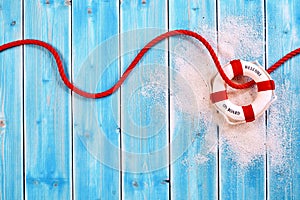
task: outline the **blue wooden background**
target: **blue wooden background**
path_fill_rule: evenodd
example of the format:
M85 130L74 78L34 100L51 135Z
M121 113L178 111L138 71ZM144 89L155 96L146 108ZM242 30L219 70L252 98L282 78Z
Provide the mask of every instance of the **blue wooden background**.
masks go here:
M61 82L53 59L50 54L41 48L30 46L11 49L0 54L0 199L300 199L300 130L298 106L284 117L282 125L287 130L296 130L290 135L291 163L288 169L289 181L284 181L288 173L275 171L269 165L271 155L266 149L266 156L244 171L232 160L227 158L229 152L220 150L210 155L210 160L192 169L182 164L182 156L191 157L197 153L201 145L201 141L197 141L187 149L183 149L187 144L194 130L204 129L197 121L179 113L170 105L173 97L169 92L174 87L172 64L176 56L169 53L182 39L173 38L163 42L148 54L122 87L113 95L105 99L93 100L84 99L69 91ZM110 87L118 78L139 50L155 36L167 30L181 29L198 30L204 26L212 30L222 30L222 21L229 16L245 16L260 27L262 56L258 60L265 66L269 66L286 53L300 46L300 0L175 0L72 0L24 0L16 1L0 0L0 44L19 39L30 38L46 41L60 51L69 77L80 87L89 91L101 91ZM291 90L295 92L288 95L283 103L274 105L280 110L300 100L300 82L299 75L300 57L296 57L272 75L278 85L290 83ZM157 98L139 95L144 88L151 87L157 79L161 90L157 93L153 92ZM268 115L272 110L265 116L266 131L272 119ZM149 78L151 74L159 74L158 78ZM218 43L218 36L215 31L213 38ZM215 132L218 137L217 126ZM176 120L171 116L177 116Z

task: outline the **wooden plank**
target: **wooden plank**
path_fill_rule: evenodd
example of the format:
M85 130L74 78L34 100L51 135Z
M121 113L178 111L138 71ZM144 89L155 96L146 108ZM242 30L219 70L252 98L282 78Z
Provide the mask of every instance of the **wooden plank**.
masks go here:
M120 199L120 169L119 165L120 159L119 152L120 148L119 115L119 93L117 92L111 96L97 100L91 100L82 98L75 94L73 96L74 140L73 144L74 148L74 199ZM119 75L119 41L118 37L119 23L119 6L117 2L112 0L90 1L83 1L77 0L72 2L72 33L73 65L73 78L75 83L81 88L87 91L94 92L103 91L110 88L118 79Z
M22 48L16 48L0 53L0 150L1 154L0 159L0 199L23 199L23 115L23 107L22 103L23 93L23 81L22 74L23 76ZM1 0L0 3L0 44L2 44L19 39L22 39L22 1L14 1L8 2Z
M25 146L26 152L25 165L25 175L26 179L25 194L27 199L70 199L72 195L71 162L72 153L71 152L71 98L70 91L65 87L60 79L54 60L48 52L41 48L33 46L29 46L25 48L25 89L24 93L25 113ZM69 28L70 14L70 5L66 4L64 0L44 0L40 1L32 0L24 0L24 24L25 28L24 37L27 38L39 39L48 42L58 49L63 57L65 69L70 75L70 32Z
M276 83L276 93L278 97L277 101L271 106L268 119L268 136L275 136L279 137L280 148L284 151L269 151L268 158L268 199L298 199L300 195L300 142L299 127L300 129L299 116L300 99L299 92L300 88L299 83L299 69L300 57L297 56L282 66L271 75ZM276 2L268 0L266 9L267 11L267 42L267 60L268 66L274 63L288 52L300 47L300 19L299 0L281 0Z
M156 50L151 49L138 65L121 89L121 107L122 161L122 199L169 199L169 179L168 160L169 156L168 139L168 80L167 43L164 41L155 47ZM121 50L121 70L125 70L141 48L154 37L167 30L167 1L135 0L122 0L120 6Z
M242 41L240 46L235 46L232 40L239 39L238 37L234 38L232 36L229 44L231 45L224 50L230 53L232 47L234 52L231 56L240 56L226 59L242 59L250 61L257 60L265 67L264 56L264 1L260 0L249 1L231 0L225 1L218 1L218 11L219 15L218 19L219 43L222 39L221 36L227 36L231 34L238 35L234 32L240 32L246 26L253 28L257 35L254 41L259 42L255 45L255 49L245 46L242 42L254 39L247 36L254 33L246 30L246 34L241 36L241 41ZM262 156L256 160L251 161L245 165L242 159L247 155L235 156L244 152L235 152L235 146L231 145L243 145L238 143L243 141L237 140L237 142L226 146L226 142L222 146L220 152L220 166L219 170L220 176L220 199L264 199L266 196L266 173L265 156ZM226 139L225 133L229 135L235 134L237 127L230 127L226 130L220 127L220 137ZM251 129L251 125L244 124L239 126L239 130L243 130L248 134L255 130ZM265 122L263 118L255 121L256 126L264 128ZM225 22L231 29L226 28ZM258 49L260 53L256 56ZM250 48L250 52L246 50ZM260 148L264 148L263 144ZM223 32L228 31L227 34ZM245 52L242 54L238 52Z
M187 37L181 38L172 38L170 44L170 57L171 63L170 80L171 102L171 139L172 143L171 158L171 199L218 199L218 162L216 150L217 138L217 131L215 125L211 126L209 121L210 119L204 119L209 116L209 100L208 101L209 93L206 83L214 70L214 66L207 52L199 42ZM169 15L170 29L188 29L197 32L207 38L212 43L216 44L216 1L202 1L198 0L180 1L170 0ZM208 111L206 115L204 110Z

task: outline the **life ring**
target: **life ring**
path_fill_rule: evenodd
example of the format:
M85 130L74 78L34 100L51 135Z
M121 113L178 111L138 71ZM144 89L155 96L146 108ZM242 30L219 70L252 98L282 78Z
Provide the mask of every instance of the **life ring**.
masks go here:
M260 66L258 62L248 62L240 60L233 60L223 68L225 73L229 79L233 79L234 77L242 75L247 76L251 78L256 82L257 88L257 97L251 104L243 106L239 106L233 103L228 99L227 90L227 85L222 78L218 72L212 80L211 87L212 92L210 96L212 102L220 113L223 114L227 121L231 124L236 124L248 122L252 122L253 121L263 114L270 105L276 98L275 93L275 84L268 73Z

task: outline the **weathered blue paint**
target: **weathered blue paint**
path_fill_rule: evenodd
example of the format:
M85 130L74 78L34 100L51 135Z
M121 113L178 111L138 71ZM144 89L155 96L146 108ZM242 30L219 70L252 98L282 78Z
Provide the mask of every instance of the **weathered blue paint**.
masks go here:
M72 154L71 149L71 111L70 107L71 101L71 94L68 90L62 83L58 74L54 60L48 52L41 48L33 46L26 46L24 53L24 76L25 82L24 101L25 111L24 116L25 130L25 175L26 181L25 190L25 198L32 199L70 199L72 194L72 179L71 175L72 165L71 159ZM69 27L70 13L70 6L61 0L48 1L24 0L24 38L30 38L39 39L50 43L57 48L64 57L65 70L70 74L70 31Z
M175 141L176 137L180 137L179 143L172 145L171 158L174 162L171 166L171 199L218 199L218 161L216 153L212 153L208 162L204 162L200 165L195 164L194 156L200 153L204 148L204 136L208 131L202 122L201 112L198 116L181 111L174 106L170 113L174 121L170 121L172 129L171 141ZM187 29L202 32L209 30L216 31L216 1L178 1L172 0L170 3L170 10L169 15L170 29ZM170 50L171 54L170 78L171 92L174 93L171 97L171 102L175 104L181 101L186 104L185 99L179 99L176 94L176 88L181 87L174 81L176 76L180 75L176 68L175 60L183 55L176 54L177 45L181 42L179 38L171 40ZM199 76L199 84L204 84L201 72L199 68L212 67L213 63L209 66L186 66L189 68L193 67L196 71L200 71ZM184 59L191 63L195 62L198 58L197 63L201 63L201 55L195 58L191 56ZM189 146L182 156L176 159L183 151L180 147L187 145ZM217 140L217 131L216 127L212 130L210 130ZM192 167L188 164L184 166L183 162L184 160L191 161ZM186 39L190 46L195 46L189 38ZM193 106L198 106L193 102L188 102ZM198 46L190 49L197 51ZM193 94L192 88L187 87ZM198 48L203 48L200 44ZM208 53L204 56L209 56ZM216 44L216 37L214 41ZM192 143L191 146L187 144ZM184 98L184 96L179 97Z
M22 103L23 95L23 86L22 88L23 75L22 48L17 49L12 49L0 54L0 136L0 199L22 199L23 195L23 114L23 107ZM22 38L22 5L20 1L8 2L0 0L0 40L1 44Z
M113 146L119 150L120 139L119 130L119 118L118 114L114 118L113 109L117 114L119 109L119 104L118 100L113 104L112 100L118 99L119 93L117 92L110 97L97 100L84 99L75 94L73 96L73 105L74 131L73 135L74 141L73 145L74 153L73 159L74 199L120 199L120 169L119 165L120 159L118 152L114 153L111 149L102 148L104 142L100 135L103 134ZM117 35L119 31L119 6L116 1L111 0L101 1L83 1L77 0L72 2L73 6L72 15L72 37L73 41L72 45L73 53L73 81L80 87L91 92L103 91L107 89L116 82L119 77L119 72L118 51L119 51ZM103 164L103 160L113 160L114 166L108 166ZM111 37L116 38L106 44L104 40L110 40Z
M246 169L242 169L231 158L232 152L226 149L211 155L209 161L191 168L182 164L183 159L191 160L204 146L202 134L208 131L201 121L201 117L193 117L171 106L176 100L174 77L179 73L174 66L176 55L176 45L180 42L188 43L192 46L191 40L173 38L160 44L148 53L119 91L110 97L98 100L88 100L71 93L60 81L53 58L42 48L32 46L24 48L24 58L21 47L0 53L0 199L214 199L298 199L300 195L300 153L299 98L298 57L290 61L272 75L278 86L278 97L285 100L273 105L266 116L266 134L270 134L271 114L276 110L282 110L281 120L285 130L291 130L285 137L290 139L289 157L286 164L279 170L272 166L271 153L267 151L265 156ZM169 29L188 29L198 31L201 35L206 29L222 31L222 23L226 17L241 16L252 20L266 45L259 46L266 56L262 55L258 61L268 67L286 53L300 46L300 19L299 0L282 0L278 1L248 0L207 1L195 0L178 1L128 0L117 1L109 0L70 1L66 0L42 0L0 1L0 44L15 40L23 37L38 39L49 42L59 50L63 58L67 74L79 87L92 92L102 91L114 84L141 47L155 36ZM296 92L285 95L280 93L281 87L287 87ZM284 111L287 105L291 105L295 109ZM160 157L152 157L158 150ZM182 148L192 142L186 151ZM218 134L216 126L211 132ZM251 59L251 55L245 55L246 60ZM191 62L198 58L188 57ZM122 37L116 37L120 32Z
M163 42L157 46L160 50L151 50L134 71L134 74L130 76L126 84L123 85L121 91L121 103L122 107L121 111L122 157L122 194L122 199L168 199L169 193L168 155L169 151L168 146L168 140L169 136L168 129L168 82L167 43ZM124 71L137 53L152 37L167 30L167 1L137 0L123 0L120 5L120 28L121 35L129 31L133 31L130 38L121 39L121 69ZM158 151L162 151L157 159L151 159L151 155ZM144 154L146 156L139 157L137 156ZM133 153L131 157L127 152ZM157 91L154 85L159 88Z
M279 116L281 124L287 135L284 136L286 141L288 138L291 142L287 145L288 157L286 157L286 163L280 168L273 166L272 159L268 159L268 193L269 199L299 199L300 195L300 161L299 157L300 153L300 138L299 131L300 123L299 107L300 109L299 82L299 67L300 58L298 56L284 65L272 75L276 81L277 86L278 101L280 104L276 103L270 110L270 115L276 109L280 111ZM288 52L300 46L300 19L299 0L281 0L276 2L268 0L266 5L267 17L267 59L268 65L271 65ZM286 94L283 90L287 88L294 92ZM271 124L272 118L268 117L268 124ZM293 109L288 110L286 109L289 104ZM269 152L268 157L275 156L270 153ZM273 134L269 131L268 129L268 134Z
M224 148L220 151L220 165L219 169L220 179L220 195L221 199L264 199L266 196L266 159L263 157L256 161L250 166L246 168L239 166L235 161L231 159L235 152L232 152L223 145ZM259 35L261 41L265 41L264 34L264 1L262 0L245 1L233 0L228 0L226 1L219 1L218 11L219 15L218 19L219 31L222 31L222 22L228 17L237 16L241 16L245 23L250 23L245 20L251 20L254 25L255 30ZM245 55L239 59L250 60L258 60L265 67L264 56L263 54L260 58L252 58L251 55ZM259 45L256 47L259 48L264 52L264 44ZM264 121L261 121L260 125L264 128Z

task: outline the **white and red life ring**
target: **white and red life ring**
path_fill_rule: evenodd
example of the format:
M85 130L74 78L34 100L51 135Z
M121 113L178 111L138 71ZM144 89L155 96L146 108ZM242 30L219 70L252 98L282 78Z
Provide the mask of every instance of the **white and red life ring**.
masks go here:
M233 103L228 99L227 90L227 85L222 78L219 73L213 78L211 88L212 93L210 95L212 103L214 104L219 112L224 115L227 121L231 124L236 124L253 121L264 113L265 111L276 98L274 90L275 90L275 84L268 73L256 62L253 63L240 60L233 60L223 68L225 73L229 79L233 79L234 77L242 75L247 76L251 78L256 82L257 88L258 93L256 98L251 104L244 106L238 106Z

